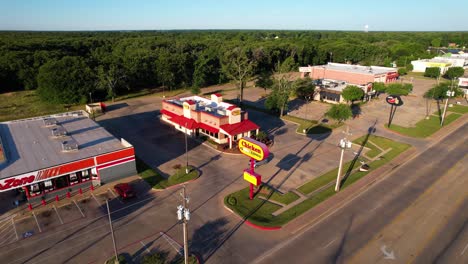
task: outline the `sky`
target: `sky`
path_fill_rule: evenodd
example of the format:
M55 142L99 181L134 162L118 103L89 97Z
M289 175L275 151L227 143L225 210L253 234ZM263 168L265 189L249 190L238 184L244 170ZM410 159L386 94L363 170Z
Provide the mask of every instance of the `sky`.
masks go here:
M269 0L154 0L0 0L0 30L161 30L184 29L273 29L296 30L364 30L367 24L369 31L468 31L468 20L464 13L468 8L468 0L453 0L449 1L431 0L392 0L388 1L378 0Z

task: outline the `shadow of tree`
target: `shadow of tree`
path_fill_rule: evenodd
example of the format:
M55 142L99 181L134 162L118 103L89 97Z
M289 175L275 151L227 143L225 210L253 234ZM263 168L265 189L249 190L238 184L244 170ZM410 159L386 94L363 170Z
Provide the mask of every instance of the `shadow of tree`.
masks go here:
M215 220L206 222L206 223L194 231L192 238L192 243L191 250L198 253L203 256L209 256L213 254L216 250L223 239L222 239L227 230L225 227L228 222L224 217Z

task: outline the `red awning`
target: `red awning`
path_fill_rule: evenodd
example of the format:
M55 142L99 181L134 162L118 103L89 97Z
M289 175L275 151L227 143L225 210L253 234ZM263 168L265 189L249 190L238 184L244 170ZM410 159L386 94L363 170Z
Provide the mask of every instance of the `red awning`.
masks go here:
M187 118L186 117L177 115L178 116L171 117L170 120L171 121L178 124L191 130L195 129L198 127L198 123L195 120Z
M221 126L220 128L230 135L232 135L231 136L250 131L254 130L259 129L259 126L249 120L242 120L244 121L234 124L226 124Z
M204 129L210 132L214 133L218 133L219 131L219 129L214 127L212 127L208 125L203 123L199 123L198 126L199 128Z
M169 116L171 118L178 116L180 116L176 114L166 110L162 109L161 111L160 109L160 113L164 115Z

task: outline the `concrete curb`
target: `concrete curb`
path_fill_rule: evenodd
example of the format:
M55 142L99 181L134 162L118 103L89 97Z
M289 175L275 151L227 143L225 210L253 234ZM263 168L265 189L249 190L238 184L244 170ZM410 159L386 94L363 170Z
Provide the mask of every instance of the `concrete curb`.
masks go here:
M247 225L256 229L264 231L276 231L281 229L282 227L283 226L269 227L268 227L257 225L245 219L236 213L231 209L224 204L224 200L223 202L223 206L226 210L230 212L236 216Z

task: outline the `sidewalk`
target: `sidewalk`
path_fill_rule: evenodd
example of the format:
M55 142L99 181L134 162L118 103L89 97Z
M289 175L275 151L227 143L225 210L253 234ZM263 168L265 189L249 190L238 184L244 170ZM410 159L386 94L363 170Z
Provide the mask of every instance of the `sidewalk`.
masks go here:
M437 132L427 139L430 139L430 144L425 145L423 149L418 149L412 147L388 163L371 172L366 176L342 191L328 199L286 224L283 228L286 232L295 233L306 227L314 224L331 215L356 197L362 192L369 188L373 184L384 179L393 170L417 156L433 145L442 140L454 131L467 123L468 118L468 114L466 114Z

